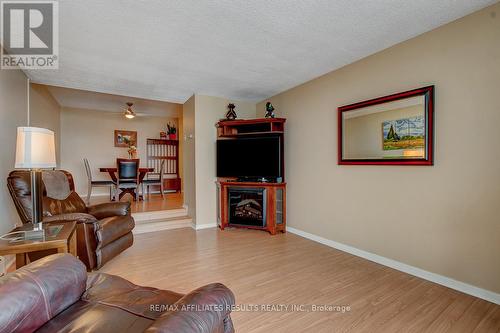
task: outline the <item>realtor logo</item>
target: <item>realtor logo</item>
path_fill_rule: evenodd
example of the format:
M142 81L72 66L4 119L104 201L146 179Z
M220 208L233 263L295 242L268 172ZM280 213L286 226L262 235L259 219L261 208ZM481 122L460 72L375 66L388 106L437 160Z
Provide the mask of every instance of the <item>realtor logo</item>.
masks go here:
M19 68L26 69L58 69L58 1L0 1L1 7L1 65L1 69L15 69Z

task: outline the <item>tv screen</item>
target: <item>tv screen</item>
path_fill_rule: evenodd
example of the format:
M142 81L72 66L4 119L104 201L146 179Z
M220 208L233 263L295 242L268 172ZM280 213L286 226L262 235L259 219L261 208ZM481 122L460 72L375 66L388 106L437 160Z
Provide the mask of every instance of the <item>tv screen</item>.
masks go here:
M258 178L263 177L267 178L274 177L281 177L281 164L280 137L276 136L268 136L270 137L248 138L242 138L222 140L217 140L217 177L247 177Z

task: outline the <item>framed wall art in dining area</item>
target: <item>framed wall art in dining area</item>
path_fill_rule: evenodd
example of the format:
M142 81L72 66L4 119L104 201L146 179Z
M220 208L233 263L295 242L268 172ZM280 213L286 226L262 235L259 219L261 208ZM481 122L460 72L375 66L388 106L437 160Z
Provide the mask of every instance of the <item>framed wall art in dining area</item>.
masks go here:
M117 147L122 147L127 148L131 146L132 145L136 145L137 141L137 132L135 131L119 130L115 130L114 133L114 146Z
M434 86L425 87L381 97L344 106L338 108L338 164L343 165L433 165L434 153L433 149L434 139Z

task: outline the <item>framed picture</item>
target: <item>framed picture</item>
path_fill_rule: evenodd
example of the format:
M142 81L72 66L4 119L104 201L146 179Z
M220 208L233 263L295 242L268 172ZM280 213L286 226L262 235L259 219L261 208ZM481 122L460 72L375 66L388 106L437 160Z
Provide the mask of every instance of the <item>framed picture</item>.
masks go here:
M131 145L136 145L137 141L137 133L136 131L116 130L114 132L114 143L115 147L123 147L127 148Z
M421 150L425 149L425 117L419 114L418 116L401 119L383 121L382 126L382 146L384 151L390 150L411 149L417 149Z
M338 108L338 165L433 165L433 148L434 86L430 86L343 106Z

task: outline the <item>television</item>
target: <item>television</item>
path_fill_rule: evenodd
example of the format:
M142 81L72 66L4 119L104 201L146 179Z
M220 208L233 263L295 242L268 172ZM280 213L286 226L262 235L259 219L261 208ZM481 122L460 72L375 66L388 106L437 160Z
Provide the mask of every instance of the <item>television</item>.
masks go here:
M281 156L281 144L279 136L268 136L264 137L251 137L231 139L223 139L217 140L217 177L233 177L254 179L267 178L271 178L275 179L281 176L282 165Z

